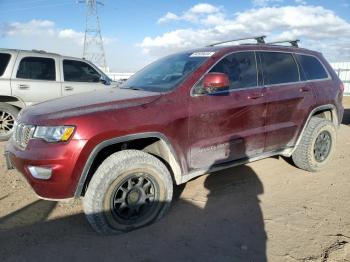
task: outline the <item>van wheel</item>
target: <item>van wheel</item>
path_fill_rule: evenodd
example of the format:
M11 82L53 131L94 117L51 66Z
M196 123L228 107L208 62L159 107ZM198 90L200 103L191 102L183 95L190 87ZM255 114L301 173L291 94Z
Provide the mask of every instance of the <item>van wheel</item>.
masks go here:
M16 121L19 111L17 108L11 105L4 103L0 103L0 141L8 140L12 134L15 121Z
M318 171L325 167L331 158L334 152L336 143L336 128L332 122L321 118L313 117L310 121L307 126L303 134L301 141L292 155L292 158L296 166L307 171L314 172Z
M112 234L129 231L142 227L154 222L162 217L169 208L173 193L173 185L170 173L165 165L157 158L145 152L134 150L125 150L113 154L103 161L93 176L84 197L83 201L84 211L89 222L96 231L103 234Z

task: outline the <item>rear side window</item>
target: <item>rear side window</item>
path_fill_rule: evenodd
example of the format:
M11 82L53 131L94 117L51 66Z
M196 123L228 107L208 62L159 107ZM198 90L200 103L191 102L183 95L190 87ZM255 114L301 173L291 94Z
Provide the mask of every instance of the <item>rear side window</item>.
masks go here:
M312 56L305 55L301 55L297 54L296 57L304 72L306 76L307 80L311 80L324 79L328 78L328 75L325 69L322 65L318 59Z
M260 52L261 61L263 73L264 83L266 85L278 84L295 82L299 82L299 73L297 65L294 59L292 54L288 53L272 52Z
M228 75L230 80L230 89L235 89L242 88L253 87L257 86L257 74L256 61L254 52L240 52L229 55L221 60L218 64L213 67L210 72L224 73Z
M55 63L54 59L49 58L35 57L25 57L20 62L16 77L19 78L23 79L44 80L48 80L52 81L56 79Z
M63 60L63 65L64 81L81 82L99 82L101 76L100 75L93 67L88 64L84 62L72 60Z
M0 76L2 76L3 75L10 60L11 56L10 54L4 53L0 53Z

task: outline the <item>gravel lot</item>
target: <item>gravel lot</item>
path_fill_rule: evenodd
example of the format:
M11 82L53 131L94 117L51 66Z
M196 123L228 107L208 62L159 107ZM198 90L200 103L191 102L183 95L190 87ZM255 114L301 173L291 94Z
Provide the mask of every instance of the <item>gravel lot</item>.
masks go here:
M347 103L346 115L338 134L338 143L335 157L326 169L319 173L311 174L298 169L290 164L288 160L280 157L270 158L213 174L200 177L176 189L177 196L168 215L156 224L130 233L104 237L94 233L82 214L80 200L62 203L38 200L24 179L15 171L6 171L3 157L0 164L0 261L131 261L319 261L350 261L350 125L350 103ZM1 152L6 143L0 143Z

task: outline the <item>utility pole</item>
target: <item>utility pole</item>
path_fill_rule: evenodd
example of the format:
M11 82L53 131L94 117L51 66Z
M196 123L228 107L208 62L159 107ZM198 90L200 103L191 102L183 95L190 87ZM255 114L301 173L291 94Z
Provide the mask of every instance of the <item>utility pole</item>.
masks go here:
M86 0L82 1L79 1L79 3L86 3L86 23L84 41L83 57L91 61L97 65L103 70L106 71L108 70L106 62L104 47L102 37L101 35L100 22L98 14L97 5L104 5L102 2L94 0Z

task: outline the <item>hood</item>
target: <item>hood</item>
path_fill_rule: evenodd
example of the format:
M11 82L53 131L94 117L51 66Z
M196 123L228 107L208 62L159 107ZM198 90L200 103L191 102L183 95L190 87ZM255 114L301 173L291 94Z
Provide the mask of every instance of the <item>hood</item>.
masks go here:
M30 117L39 117L47 119L53 119L71 117L102 111L112 110L129 107L143 105L155 101L160 95L161 93L136 90L114 88L95 91L73 95L51 100L34 105L27 108L21 114L23 118L30 115Z

